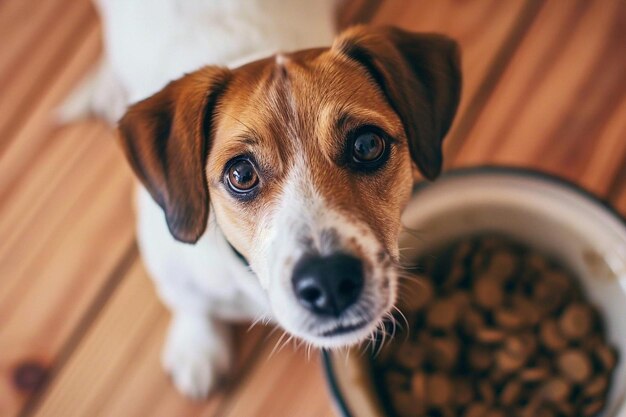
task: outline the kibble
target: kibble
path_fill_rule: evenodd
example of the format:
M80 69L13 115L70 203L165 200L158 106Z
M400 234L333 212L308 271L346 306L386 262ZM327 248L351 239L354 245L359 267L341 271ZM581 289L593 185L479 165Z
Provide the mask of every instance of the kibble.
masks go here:
M450 299L436 301L429 309L427 317L427 321L431 328L445 329L453 327L456 323L458 315L458 307L454 300Z
M583 383L592 375L592 367L590 359L586 353L578 349L570 349L560 354L557 360L558 362L558 368L561 374L575 383Z
M599 375L589 382L584 389L583 393L585 397L589 398L598 396L603 394L607 390L608 386L608 377L604 375Z
M543 397L547 400L552 403L561 403L567 400L570 394L571 390L571 384L563 378L559 377L554 377L545 383L541 388L541 393Z
M559 320L559 328L564 336L572 340L579 340L591 333L591 329L593 325L592 320L592 312L589 306L578 303L571 305L564 311Z
M431 256L418 261L421 273L409 281L413 291L402 296L400 306L410 325L409 334L398 335L373 358L374 371L380 388L387 392L391 414L401 417L421 417L434 415L444 417L545 417L594 416L603 410L613 371L618 361L616 350L606 343L599 313L588 303L573 277L553 260L499 236L484 236L465 240L443 250L440 256Z

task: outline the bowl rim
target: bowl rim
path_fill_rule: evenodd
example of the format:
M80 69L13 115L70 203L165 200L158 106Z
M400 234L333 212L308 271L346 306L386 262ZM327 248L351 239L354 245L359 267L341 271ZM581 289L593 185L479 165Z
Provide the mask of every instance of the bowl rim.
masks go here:
M626 229L626 217L620 213L606 200L590 192L582 186L560 176L531 168L497 165L478 165L480 166L454 168L442 173L440 179L489 174L514 177L528 177L554 184L579 194L614 218ZM321 353L322 359L322 364L328 387L336 408L343 417L354 417L350 410L336 379L330 352L324 348ZM433 183L429 181L423 180L414 185L412 192L413 197L420 192L430 187Z

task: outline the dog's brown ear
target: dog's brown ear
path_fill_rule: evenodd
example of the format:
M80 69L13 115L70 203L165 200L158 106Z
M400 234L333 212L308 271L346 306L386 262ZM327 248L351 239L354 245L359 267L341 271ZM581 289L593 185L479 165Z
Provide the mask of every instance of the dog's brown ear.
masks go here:
M121 144L133 170L158 204L163 208L170 232L180 242L195 243L205 230L209 212L209 198L205 170L213 112L219 95L223 91L231 74L226 68L206 67L168 84L164 89L152 96L131 106L119 124Z
M333 48L363 66L378 85L403 123L409 144L411 156L424 176L432 180L438 176L442 167L442 142L452 122L459 103L461 88L460 59L459 52L456 42L442 35L433 34L413 33L390 27L372 28L357 26L342 33L334 43Z

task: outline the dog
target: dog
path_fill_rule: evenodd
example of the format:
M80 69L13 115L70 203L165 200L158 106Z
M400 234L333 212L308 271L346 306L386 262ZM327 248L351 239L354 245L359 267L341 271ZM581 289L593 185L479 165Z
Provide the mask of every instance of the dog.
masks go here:
M415 166L426 179L435 179L442 169L442 143L457 111L461 89L458 46L443 35L413 33L390 27L354 26L333 39L331 2L300 2L294 11L290 5L280 12L293 17L278 35L270 29L271 17L254 28L261 38L268 36L259 49L269 57L235 65L209 51L196 38L190 47L185 36L171 42L182 50L163 59L164 71L150 52L121 58L147 41L153 28L126 44L115 46L115 24L107 25L107 17L121 0L112 0L104 13L110 62L127 69L125 88L127 101L141 100L130 106L119 122L119 142L140 183L137 193L138 243L147 268L160 297L173 313L162 357L163 365L180 391L193 398L205 397L217 379L228 371L231 351L227 321L267 319L297 338L315 347L334 348L357 344L374 334L392 310L398 294L400 216L411 195ZM229 56L231 43L242 49L245 43L222 16L218 20L224 37L206 40L212 45L220 42L218 54ZM163 87L162 78L176 79ZM167 42L162 35L151 42ZM249 23L258 18L251 13Z

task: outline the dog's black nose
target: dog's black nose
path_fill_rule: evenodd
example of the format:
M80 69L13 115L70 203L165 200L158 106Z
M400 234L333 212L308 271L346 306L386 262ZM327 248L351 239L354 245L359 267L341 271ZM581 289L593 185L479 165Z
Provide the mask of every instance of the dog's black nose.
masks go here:
M295 266L292 278L292 283L297 299L303 306L317 314L338 316L357 300L362 290L364 281L363 274L363 266L360 260L352 256L344 254L337 254L324 257L315 256L303 258Z

